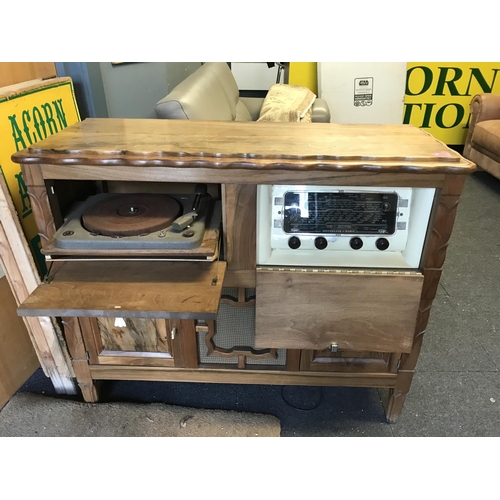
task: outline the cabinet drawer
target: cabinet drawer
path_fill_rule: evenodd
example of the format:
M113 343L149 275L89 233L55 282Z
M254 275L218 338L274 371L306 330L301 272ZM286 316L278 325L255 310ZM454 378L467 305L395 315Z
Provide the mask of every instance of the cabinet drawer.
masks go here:
M322 350L334 342L341 349L381 352L411 352L412 342L424 276L419 272L395 273L323 270L266 269L257 271L256 308L256 347Z

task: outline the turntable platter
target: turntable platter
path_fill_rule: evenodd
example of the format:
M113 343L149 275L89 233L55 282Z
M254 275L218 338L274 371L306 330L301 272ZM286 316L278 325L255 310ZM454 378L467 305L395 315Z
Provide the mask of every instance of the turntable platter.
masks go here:
M90 206L84 213L82 217L83 226L90 232L102 235L115 237L126 236L136 236L153 232L169 227L182 211L180 203L167 195L143 193L141 194L125 194L111 195Z

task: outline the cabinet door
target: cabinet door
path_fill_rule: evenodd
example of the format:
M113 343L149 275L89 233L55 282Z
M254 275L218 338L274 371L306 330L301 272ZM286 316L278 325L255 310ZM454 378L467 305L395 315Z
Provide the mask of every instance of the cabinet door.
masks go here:
M256 347L322 350L333 344L335 348L353 351L390 352L406 353L411 351L423 280L423 274L416 272L370 272L359 270L350 271L266 268L257 272L256 311Z
M173 340L171 334L168 330L167 321L163 319L137 318L111 318L107 317L87 318L79 318L82 333L91 364L171 366L175 366Z

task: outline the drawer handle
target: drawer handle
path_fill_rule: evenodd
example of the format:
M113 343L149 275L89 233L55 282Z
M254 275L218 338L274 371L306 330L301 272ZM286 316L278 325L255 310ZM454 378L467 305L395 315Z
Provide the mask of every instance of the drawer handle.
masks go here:
M330 343L328 347L329 350L334 353L338 351L339 347L338 343Z
M174 340L177 332L177 328L175 327L171 329L171 339Z

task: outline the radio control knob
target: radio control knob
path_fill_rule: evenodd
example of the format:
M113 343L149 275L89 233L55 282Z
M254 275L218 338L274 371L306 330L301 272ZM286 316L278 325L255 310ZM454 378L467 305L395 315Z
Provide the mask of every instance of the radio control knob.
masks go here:
M388 247L389 249L389 241L385 238L378 238L376 241L376 247L380 250L382 251L387 249Z
M326 248L328 244L327 240L323 237L317 237L314 243L316 248L320 250L322 250Z
M292 249L297 249L301 246L301 242L299 238L294 236L288 240L288 246Z
M361 249L363 246L363 242L361 238L357 237L354 237L350 239L350 245L352 249L357 250Z

